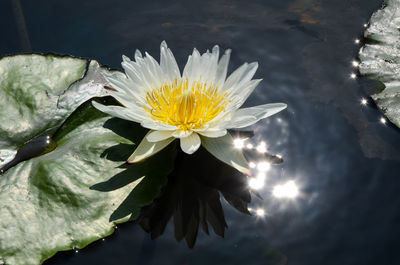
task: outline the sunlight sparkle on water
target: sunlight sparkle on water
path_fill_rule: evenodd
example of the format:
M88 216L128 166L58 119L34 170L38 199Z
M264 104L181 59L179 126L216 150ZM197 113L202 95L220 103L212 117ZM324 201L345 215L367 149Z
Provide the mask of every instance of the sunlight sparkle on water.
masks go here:
M265 142L261 142L257 147L257 149L256 147L257 151L261 153L265 153L267 150L266 144Z
M356 79L357 75L354 73L353 72L350 76L352 79Z
M244 147L244 143L245 139L242 139L238 138L234 140L234 144L235 148L242 149Z
M249 165L250 168L255 168L256 166L257 165L253 162L250 162Z
M273 191L273 195L278 198L293 198L297 197L299 193L298 188L294 181L288 181L288 182L282 185L278 185L274 187Z
M261 162L257 164L257 169L260 171L265 172L269 170L270 170L271 165L269 164L271 163L265 162Z
M363 98L361 100L361 104L364 105L366 105L368 103L367 99Z
M354 43L355 42L357 44L361 43L360 42L360 40L359 39L355 39Z
M259 207L256 211L257 216L261 216L261 217L265 215L265 213L264 209L260 208Z
M353 67L358 67L359 66L359 62L355 60L353 60L352 63Z
M380 121L382 124L386 124L387 121L386 120L383 116L380 120Z
M260 180L265 181L266 177L266 174L263 172L259 172L256 177L256 178Z
M257 190L263 188L264 186L264 180L260 178L251 178L249 181L249 186L253 189Z

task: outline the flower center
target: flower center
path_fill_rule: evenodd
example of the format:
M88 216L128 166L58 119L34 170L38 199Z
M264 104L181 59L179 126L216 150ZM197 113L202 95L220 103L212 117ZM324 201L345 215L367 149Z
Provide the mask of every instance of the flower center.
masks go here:
M196 81L191 83L187 80L176 80L171 83L167 83L158 88L154 89L146 94L146 100L148 104L145 108L151 115L153 119L160 121L164 124L172 125L176 126L185 131L195 129L201 129L221 113L225 108L227 102L226 95L218 91L218 86L210 85L205 82Z

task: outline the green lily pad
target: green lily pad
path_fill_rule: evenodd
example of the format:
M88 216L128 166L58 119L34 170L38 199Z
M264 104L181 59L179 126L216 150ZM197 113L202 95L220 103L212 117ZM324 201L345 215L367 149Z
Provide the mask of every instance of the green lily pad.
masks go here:
M371 96L378 107L387 117L391 122L400 127L400 45L399 47L400 37L399 31L400 25L400 2L397 0L386 0L382 8L374 13L370 20L369 25L364 34L365 40L365 44L361 49L359 53L359 57L361 61L359 68L361 74L367 77L380 81L384 84L384 88L379 92Z
M13 56L0 60L2 71L0 97L15 98L8 107L0 106L0 156L5 158L3 164L11 159L16 151L27 142L41 135L48 135L51 149L41 155L19 163L0 175L0 264L39 264L59 251L82 247L113 232L115 224L138 218L141 207L150 204L166 183L168 175L172 169L175 149L171 146L143 163L127 167L125 161L146 132L138 124L108 116L96 110L88 99L102 94L104 84L98 71L106 71L95 62L91 62L85 75L86 61L68 57L32 55ZM19 67L26 67L25 71L19 71Z
M0 61L0 167L10 161L14 156L17 150L27 142L35 137L52 132L59 127L72 112L80 105L89 99L96 96L104 96L105 92L103 88L105 81L101 74L105 69L100 67L97 62L65 56L60 56L52 54L44 55L32 54L3 57Z

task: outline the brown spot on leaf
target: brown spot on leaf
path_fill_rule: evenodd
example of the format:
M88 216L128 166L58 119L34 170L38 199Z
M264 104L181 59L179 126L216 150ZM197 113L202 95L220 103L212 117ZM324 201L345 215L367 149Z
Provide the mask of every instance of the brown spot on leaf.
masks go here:
M118 91L114 88L108 86L104 86L105 89L110 91L114 91L116 92Z

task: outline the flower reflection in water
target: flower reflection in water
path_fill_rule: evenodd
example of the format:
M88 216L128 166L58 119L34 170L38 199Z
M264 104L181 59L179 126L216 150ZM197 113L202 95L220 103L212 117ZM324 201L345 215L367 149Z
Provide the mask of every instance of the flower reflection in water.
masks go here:
M182 152L177 148L176 143L171 144L164 152L178 151L175 161L174 170L170 173L160 194L152 203L142 208L140 215L136 222L155 239L163 234L168 223L172 220L176 241L185 240L189 247L194 247L200 228L205 233L209 235L212 231L223 238L227 226L223 206L229 205L244 214L256 216L256 219L265 220L270 206L266 207L260 204L261 200L254 198L264 196L265 201L276 203L267 196L272 194L273 186L265 185L269 182L269 177L276 173L275 165L283 162L281 156L272 155L268 153L267 144L261 140L249 140L255 133L244 131L231 131L234 141L232 145L233 150L237 148L243 151L249 162L249 175L244 174L213 157L203 148L192 155L188 155ZM128 184L130 175L139 170L146 170L146 163L149 165L155 162L147 161L129 166L123 164L125 171L106 182L96 184L91 188L101 191L111 191L110 184L116 183L115 188ZM111 221L117 220L131 214L135 214L136 209L128 208L136 197L129 195L110 217ZM115 153L111 147L110 150L106 150L104 156L115 161L124 162L125 154ZM161 153L149 159L158 160L164 155ZM105 127L113 129L118 134L123 133L115 130L111 122ZM254 200L254 210L249 208L253 196ZM127 147L126 154L132 151ZM156 176L151 176L147 180L149 181Z

